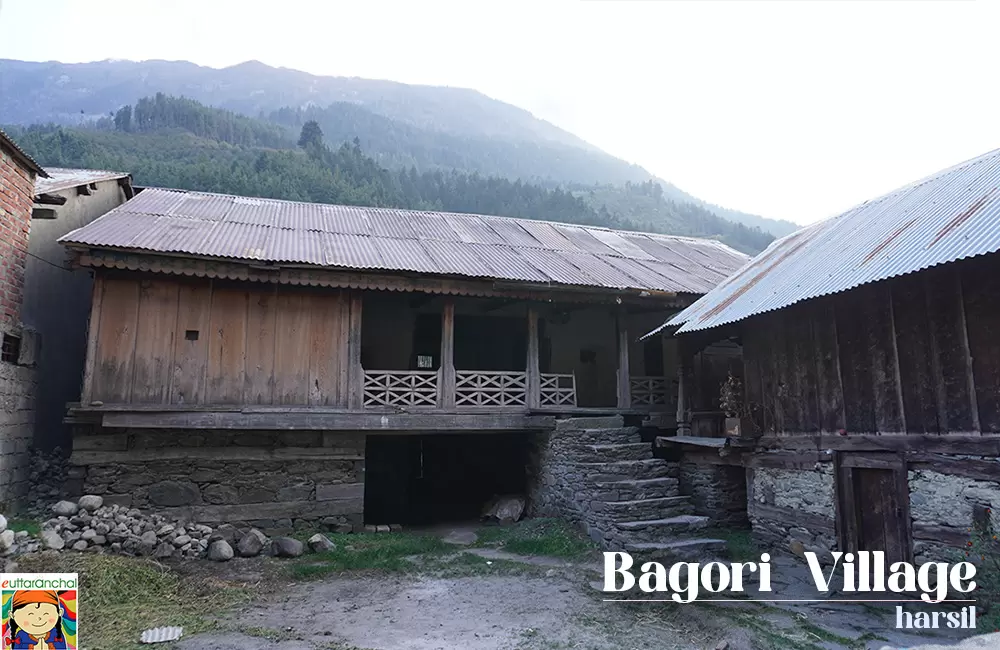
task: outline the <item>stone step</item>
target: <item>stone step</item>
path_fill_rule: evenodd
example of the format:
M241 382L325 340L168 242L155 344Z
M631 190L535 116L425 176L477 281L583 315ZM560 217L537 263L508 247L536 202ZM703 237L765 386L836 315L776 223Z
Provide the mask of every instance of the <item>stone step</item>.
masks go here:
M637 442L639 443L585 445L575 455L578 462L593 463L613 462L633 460L649 460L654 458L651 443Z
M623 501L678 496L679 482L677 478L668 477L651 479L614 481L594 483L595 489L591 491L592 498L608 501Z
M590 505L592 511L600 518L606 518L613 522L632 522L646 520L654 520L692 514L694 509L689 496L675 496L661 498L614 502L592 501Z
M623 426L624 421L622 416L618 415L612 416L596 416L588 417L568 418L556 420L556 431L611 428L619 428Z
M627 538L629 543L641 543L645 542L662 543L669 541L676 541L676 537L706 528L709 524L709 518L704 516L688 515L681 515L667 518L615 523L615 527Z
M576 449L581 445L604 444L625 444L642 442L639 427L617 427L611 428L572 430L562 433L552 439L552 446L570 449Z
M636 555L633 558L637 566L646 561L700 561L716 559L725 557L727 550L727 544L724 540L708 538L693 538L661 543L650 542L626 544L625 550Z
M676 477L679 473L679 465L675 463L670 463L654 458L645 460L632 460L598 463L566 463L577 468L584 473L589 482L596 483Z

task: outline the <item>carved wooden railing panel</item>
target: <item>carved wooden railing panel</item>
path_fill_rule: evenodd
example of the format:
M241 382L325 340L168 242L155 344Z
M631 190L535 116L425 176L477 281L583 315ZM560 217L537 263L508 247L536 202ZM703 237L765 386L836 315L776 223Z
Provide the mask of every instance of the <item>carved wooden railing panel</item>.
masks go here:
M491 371L456 371L456 406L475 407L504 407L527 406L527 376L525 372Z
M667 391L669 384L666 377L658 376L631 376L630 380L631 402L633 406L666 406L671 402Z
M415 406L436 407L438 402L438 372L431 370L401 371L366 371L364 375L364 406Z
M577 406L577 401L575 381L575 374L565 374L544 373L540 374L540 386L541 390L540 401L540 406Z

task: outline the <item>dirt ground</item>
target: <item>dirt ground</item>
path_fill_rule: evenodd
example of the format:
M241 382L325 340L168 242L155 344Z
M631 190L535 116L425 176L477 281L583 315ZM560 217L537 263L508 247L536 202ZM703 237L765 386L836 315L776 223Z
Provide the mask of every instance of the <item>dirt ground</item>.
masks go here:
M219 619L216 631L185 637L176 647L185 650L609 650L670 649L785 650L914 648L929 643L952 645L960 640L956 635L909 636L895 632L892 608L832 603L778 606L744 602L690 605L604 602L606 595L594 587L599 575L594 559L568 561L552 557L515 555L494 549L462 548L443 562L418 573L373 575L334 574L305 581L282 584L249 607ZM250 582L267 578L253 575L262 564L235 560L223 568L230 576ZM786 581L777 587L790 597L798 587L794 560L780 570ZM967 648L1000 648L1000 636Z

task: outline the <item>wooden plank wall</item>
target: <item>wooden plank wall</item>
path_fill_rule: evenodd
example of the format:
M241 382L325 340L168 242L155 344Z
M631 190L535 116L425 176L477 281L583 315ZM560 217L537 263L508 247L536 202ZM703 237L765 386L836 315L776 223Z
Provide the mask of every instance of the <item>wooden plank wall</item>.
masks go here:
M107 404L286 405L346 406L348 366L346 349L350 302L345 291L151 276L108 274L101 278L99 301L96 296L92 326L97 328L93 356L89 358L85 392L91 400Z
M785 433L836 432L842 430L852 433L1000 433L1000 335L1000 259L991 256L947 265L811 301L756 317L743 326L747 400L758 407L765 432Z

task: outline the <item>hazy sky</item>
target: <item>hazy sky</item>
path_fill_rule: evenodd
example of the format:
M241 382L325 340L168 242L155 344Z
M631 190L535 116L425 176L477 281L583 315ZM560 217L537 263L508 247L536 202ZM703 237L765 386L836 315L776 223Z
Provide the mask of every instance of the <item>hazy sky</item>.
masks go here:
M807 224L945 167L1000 146L996 36L1000 4L986 1L724 2L590 0L478 1L284 1L0 0L0 58L78 62L110 58L187 60L218 68L251 59L311 72L473 88L531 111L616 155L639 164L697 196L725 206Z

